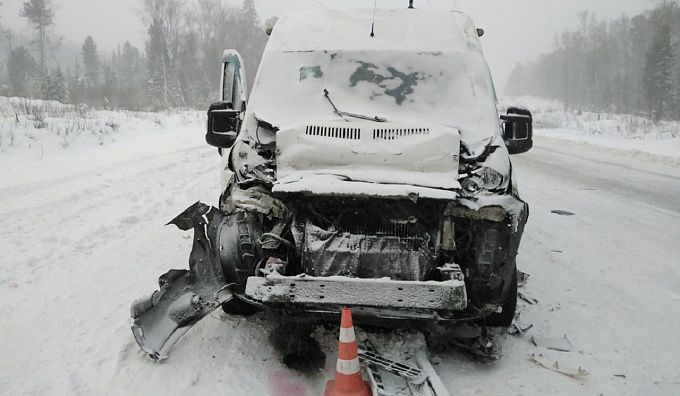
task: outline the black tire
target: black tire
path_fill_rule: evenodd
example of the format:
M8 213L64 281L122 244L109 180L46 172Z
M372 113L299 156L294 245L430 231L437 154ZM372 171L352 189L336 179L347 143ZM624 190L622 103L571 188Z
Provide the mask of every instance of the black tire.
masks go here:
M241 300L237 298L233 298L233 299L222 304L221 306L224 312L231 315L244 316L246 317L251 316L258 312L259 310L258 308L250 304L246 303Z
M518 288L517 272L515 269L505 301L503 303L501 312L489 315L486 320L486 325L496 327L510 327L514 318L517 306Z

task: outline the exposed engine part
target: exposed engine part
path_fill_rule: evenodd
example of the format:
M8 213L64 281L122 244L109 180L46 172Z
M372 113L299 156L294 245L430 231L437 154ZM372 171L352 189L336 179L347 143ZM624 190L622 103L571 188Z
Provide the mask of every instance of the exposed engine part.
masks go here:
M460 281L464 281L464 276L462 271L459 265L450 263L448 263L443 266L438 268L441 274L443 279L448 279Z
M456 250L455 233L455 222L453 216L447 215L445 214L442 225L441 248L447 251L452 251Z
M262 257L262 251L260 242L262 234L262 224L257 214L246 212L240 212L226 218L226 220L219 231L219 259L226 278L230 283L235 283L240 286L245 284L248 277L255 275L255 268L258 262Z
M508 216L508 212L501 206L487 206L475 209L473 209L453 203L449 203L446 208L444 215L445 217L463 218L473 220L487 220L495 222L501 222L506 220Z
M479 246L476 264L479 272L482 273L488 273L493 265L495 260L495 256L499 248L500 237L498 229L490 228L484 231Z
M234 213L242 211L260 213L270 218L285 219L287 215L287 208L280 200L273 198L270 191L266 188L262 186L257 186L243 189L236 186L232 186L228 193L224 194L220 206L225 213Z
M285 273L285 269L287 265L287 263L279 258L273 257L269 257L263 268L260 271L265 275L271 275L275 274L282 275Z
M353 233L330 230L326 230L307 222L304 227L304 243L301 256L301 263L306 273L315 276L354 276L362 278L376 278L389 277L393 279L414 280L424 280L434 267L432 247L429 235L417 235L401 236L390 233L381 234Z
M422 201L417 204L398 201L363 199L329 199L320 204L297 202L292 230L300 260L300 272L315 276L349 276L363 278L387 278L411 281L431 279L438 255L440 226L437 214L444 210L441 204L428 204Z

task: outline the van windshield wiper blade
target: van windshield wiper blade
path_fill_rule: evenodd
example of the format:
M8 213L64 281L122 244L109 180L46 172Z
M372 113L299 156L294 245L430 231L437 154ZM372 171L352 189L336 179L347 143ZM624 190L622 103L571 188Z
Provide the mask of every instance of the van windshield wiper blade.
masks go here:
M329 96L330 94L328 90L324 88L324 95L333 108L334 112L338 115L344 117L344 116L356 118L366 120L377 122L386 122L389 121L385 118L377 116L372 117L364 115L341 111L337 108Z

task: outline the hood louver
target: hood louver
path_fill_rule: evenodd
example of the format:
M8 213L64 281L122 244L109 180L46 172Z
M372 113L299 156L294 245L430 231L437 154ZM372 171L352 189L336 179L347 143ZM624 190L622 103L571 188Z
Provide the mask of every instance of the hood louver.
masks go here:
M323 126L318 126L308 125L305 130L305 135L333 138L340 139L361 140L362 128L335 127ZM430 128L376 128L372 130L372 140L393 140L408 136L421 135L430 135Z
M383 128L379 129L373 129L373 139L392 140L407 136L420 135L429 135L430 133L429 128Z
M360 128L333 127L321 126L307 126L304 134L308 135L342 139L359 140L361 135L360 134Z

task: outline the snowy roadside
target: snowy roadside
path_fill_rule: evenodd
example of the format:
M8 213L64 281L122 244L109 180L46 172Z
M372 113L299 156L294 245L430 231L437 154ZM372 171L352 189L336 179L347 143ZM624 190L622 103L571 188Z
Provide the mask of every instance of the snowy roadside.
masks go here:
M605 113L579 112L566 109L561 103L538 98L526 97L504 98L501 102L501 108L512 106L526 107L533 112L535 135L541 138L549 138L552 145L565 146L597 152L603 152L671 166L680 166L680 122L663 122L655 123L646 118L630 115L621 115Z
M203 112L187 110L176 110L158 113L146 112L92 110L82 106L66 105L59 102L0 97L0 186L5 187L52 179L57 175L63 177L77 173L131 160L141 156L164 154L176 149L204 145L203 136L205 117Z

